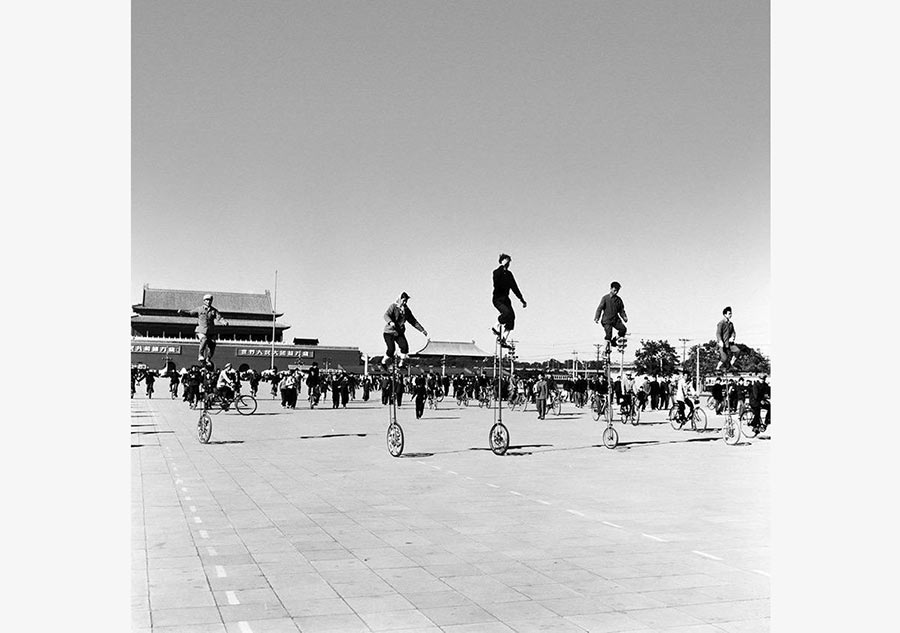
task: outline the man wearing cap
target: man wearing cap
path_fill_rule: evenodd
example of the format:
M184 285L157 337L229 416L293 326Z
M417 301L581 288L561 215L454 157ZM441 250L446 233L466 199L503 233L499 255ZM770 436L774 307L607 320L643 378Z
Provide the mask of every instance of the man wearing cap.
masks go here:
M506 340L508 333L514 329L515 314L509 296L510 289L517 296L523 308L528 306L520 291L513 275L508 269L512 259L508 254L503 253L499 254L499 267L493 271L493 286L492 301L494 306L499 312L498 321L499 327L491 329L503 347L508 347Z
M195 331L200 341L198 360L210 364L215 350L217 336L216 325L228 325L227 321L223 318L217 309L212 306L213 294L206 294L203 298L203 305L193 310L185 310L179 309L177 313L181 315L198 317L198 324Z
M237 389L238 379L237 373L233 368L231 363L227 363L219 374L216 384L216 389L218 393L226 402L230 402L233 398ZM227 410L228 406L227 403L224 408Z
M599 322L603 327L605 332L605 340L612 344L616 344L616 337L611 334L614 327L619 337L625 336L627 329L625 324L628 320L624 307L624 302L618 295L621 285L618 281L613 281L610 285L610 292L602 297L600 303L595 312L595 324Z
M390 359L394 358L395 346L399 347L400 357L398 367L402 367L408 356L408 350L409 346L405 335L406 323L409 323L427 337L428 333L416 319L407 304L410 296L404 291L397 301L389 305L384 314L384 319L386 323L383 334L386 345L386 352L382 359L382 364L386 366Z

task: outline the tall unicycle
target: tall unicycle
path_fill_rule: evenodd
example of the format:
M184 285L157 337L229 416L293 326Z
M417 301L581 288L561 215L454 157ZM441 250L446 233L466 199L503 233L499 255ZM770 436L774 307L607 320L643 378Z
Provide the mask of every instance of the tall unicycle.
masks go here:
M730 405L730 384L726 382L726 417L723 426L722 437L726 444L731 445L735 445L739 443L741 438L741 426L738 417L732 413Z
M607 425L602 436L603 445L609 449L614 449L618 444L618 434L616 430L613 426L613 419L611 402L612 402L613 393L610 372L610 361L611 351L609 342L608 341L605 352L605 373L608 391L607 396L608 400L604 413Z
M496 395L494 409L494 423L490 430L489 441L490 448L494 454L502 456L506 453L509 446L509 433L502 421L502 382L501 378L502 368L502 351L505 344L502 338L502 324L495 345L496 352L494 359L494 374L496 385Z
M389 406L389 424L387 432L387 444L389 452L393 457L397 457L401 456L404 448L404 436L402 428L397 420L397 404L396 406L398 378L396 368L396 359L391 359L392 363L391 370Z

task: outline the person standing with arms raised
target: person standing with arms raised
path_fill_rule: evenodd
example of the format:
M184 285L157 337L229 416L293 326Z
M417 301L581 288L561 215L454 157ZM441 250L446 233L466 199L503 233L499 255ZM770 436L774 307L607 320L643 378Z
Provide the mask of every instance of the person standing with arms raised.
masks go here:
M510 347L506 342L509 332L514 329L515 321L515 314L509 296L510 290L517 296L524 309L528 306L518 287L513 274L508 270L512 259L508 254L503 253L499 254L499 267L493 271L493 284L492 303L499 312L498 319L498 326L491 329L503 347Z
M185 310L179 309L178 314L198 317L198 324L196 328L196 333L200 341L198 360L210 365L215 350L217 338L216 325L228 325L227 321L221 315L217 309L212 306L213 300L213 294L206 294L203 298L203 305L193 310Z

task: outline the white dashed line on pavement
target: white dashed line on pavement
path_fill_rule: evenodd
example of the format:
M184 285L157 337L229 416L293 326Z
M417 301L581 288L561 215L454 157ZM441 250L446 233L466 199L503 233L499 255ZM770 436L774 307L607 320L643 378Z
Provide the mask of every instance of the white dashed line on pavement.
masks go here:
M198 517L194 517L194 522L198 524L202 523L202 520Z
M545 501L540 499L534 499L535 502L545 505L551 505L550 502Z
M454 471L450 470L447 470L448 474L450 474L457 475L458 473Z
M603 524L619 529L624 529L622 526L615 524L611 522L606 521L602 521Z
M222 578L227 577L227 575L224 567L220 565L216 565L215 567L217 575L217 577Z
M417 460L417 463L424 465L428 465L426 463L421 461Z
M430 467L437 470L441 470L441 467L433 465L430 465Z
M253 631L248 622L244 621L239 621L238 624L241 633L253 633Z
M523 496L522 493L518 493L520 492L510 490L509 493L518 496Z
M493 488L499 488L499 486L494 484L488 483L486 485Z
M770 574L764 571L760 570L751 570L755 573L762 575L766 577L770 577Z
M570 509L565 510L570 513L578 516L585 517L585 514L582 513L578 511Z
M200 530L199 533L202 539L207 539L209 538L208 532L205 530Z
M188 492L188 489L183 487L181 488L182 492Z
M226 595L229 605L236 605L240 604L236 596L234 591L230 590L226 591Z
M186 501L190 501L193 499L189 496L186 496L185 499Z
M700 556L714 560L719 561L723 560L722 558L696 550L691 551Z
M218 555L216 550L212 547L207 547L208 554L211 556L216 556Z
M183 480L179 479L176 479L175 483L180 485L181 484L183 483Z
M646 537L659 542L668 542L668 541L659 537L643 533L642 532L642 536Z
M195 513L196 511L196 506L190 506L189 508L192 513Z

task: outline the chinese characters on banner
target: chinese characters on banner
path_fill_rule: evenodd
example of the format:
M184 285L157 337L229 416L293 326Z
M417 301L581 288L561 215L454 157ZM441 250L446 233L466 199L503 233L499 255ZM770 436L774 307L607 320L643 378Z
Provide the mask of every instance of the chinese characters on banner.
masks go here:
M173 355L181 355L181 346L153 345L131 345L131 353L153 353Z

